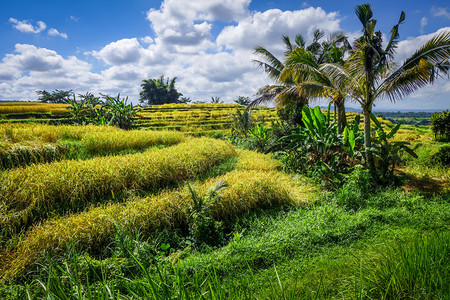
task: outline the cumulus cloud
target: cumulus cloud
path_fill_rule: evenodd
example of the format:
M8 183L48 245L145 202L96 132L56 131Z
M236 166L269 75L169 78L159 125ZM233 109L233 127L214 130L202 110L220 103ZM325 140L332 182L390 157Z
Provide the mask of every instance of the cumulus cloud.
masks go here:
M69 38L68 37L66 33L60 33L57 29L51 28L50 30L49 28L48 34L51 36L57 36L61 37L65 39Z
M143 49L136 38L129 39L122 39L111 43L107 45L99 51L94 51L92 54L98 58L100 58L110 65L122 65L127 64L134 63L138 62L141 58L143 54Z
M203 40L211 38L210 32L213 25L208 21L223 21L227 22L240 20L248 14L248 6L251 0L211 0L206 2L194 1L172 0L167 0L162 3L160 9L150 9L147 13L147 19L151 22L151 26L157 36L168 43L184 45L195 45L201 43Z
M35 91L43 89L73 89L79 91L83 90L87 91L101 84L103 80L100 75L91 73L91 65L73 56L65 58L60 55L55 51L26 44L16 44L14 53L5 55L0 64L0 78L3 82L3 87L0 96L4 98L20 99L24 98L31 99L36 99Z
M20 21L14 18L10 18L8 22L12 23L14 28L22 32L27 33L34 33L36 34L41 32L46 29L47 26L44 22L40 21L37 22L37 26L34 26L27 21L28 20Z
M262 12L257 12L240 21L237 25L225 27L217 38L217 44L229 49L237 49L241 48L252 49L259 45L265 45L272 44L276 41L281 41L281 36L286 35L293 36L300 33L306 38L311 41L313 34L316 29L320 29L324 30L328 33L340 30L338 14L334 12L328 13L321 8L316 8L310 7L304 10L288 11L282 11L278 9L273 9ZM281 51L283 46L281 42L274 46Z
M445 8L433 6L431 10L431 12L433 15L434 16L440 16L444 17L448 19L450 19L450 12L447 11L448 8Z
M409 38L398 43L398 46L396 58L397 62L401 63L407 58L413 54L429 40L435 36L446 32L450 31L450 27L444 27L433 33L427 34L412 38Z

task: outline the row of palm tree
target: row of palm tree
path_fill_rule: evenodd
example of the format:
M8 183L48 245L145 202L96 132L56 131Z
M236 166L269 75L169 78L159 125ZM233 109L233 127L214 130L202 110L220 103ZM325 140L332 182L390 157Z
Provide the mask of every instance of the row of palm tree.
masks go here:
M394 63L395 52L398 45L399 27L405 20L405 14L402 10L397 24L393 26L387 44L383 48L383 40L381 31L375 31L376 21L373 17L372 7L367 3L356 7L355 12L363 27L362 34L351 47L343 33L334 33L324 42L318 42L324 35L322 31L316 31L312 43L306 47L303 36L297 35L295 39L295 44L291 44L289 37L283 36L283 40L286 46L284 61L278 59L266 49L260 46L255 48L255 53L263 57L265 61L255 60L258 65L262 67L277 84L263 87L258 93L259 97L250 106L256 105L266 101L275 99L278 105L282 106L288 103L295 103L300 106L309 104L310 99L327 98L335 105L337 111L338 132L341 133L346 125L345 110L345 102L347 98L360 104L364 118L364 145L368 167L371 173L375 175L375 168L371 150L370 117L375 101L382 98L387 98L394 102L399 100L420 88L435 81L438 77L448 74L449 68L450 46L450 32L445 32L432 38L399 66Z

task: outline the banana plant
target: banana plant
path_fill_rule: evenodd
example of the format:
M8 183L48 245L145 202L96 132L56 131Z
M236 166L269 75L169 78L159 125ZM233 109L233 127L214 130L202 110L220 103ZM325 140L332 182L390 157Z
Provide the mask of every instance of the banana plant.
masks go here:
M415 158L419 157L414 151L408 147L410 143L403 141L392 141L392 139L399 129L401 124L396 124L388 133L384 130L381 124L372 113L370 117L376 128L376 138L373 140L371 150L375 158L376 162L375 162L378 175L380 181L385 182L393 175L396 164L401 162L400 154L404 151Z
M106 102L103 107L108 111L107 117L109 125L114 125L127 130L131 129L133 121L132 119L134 115L136 115L137 111L132 104L127 104L128 97L120 99L120 93L116 98L108 96L106 98Z
M354 162L355 158L364 159L361 157L362 153L358 150L363 146L364 138L363 133L359 129L360 119L360 115L356 115L352 125L350 126L345 126L342 134L343 136L343 142L351 160Z
M306 127L299 127L293 130L292 134L279 139L278 143L274 149L282 149L282 151L294 151L301 154L300 156L306 166L304 171L318 174L325 182L332 183L338 182L341 178L345 167L342 158L344 153L343 148L342 136L338 134L337 125L330 117L330 106L324 115L319 107L311 108L304 106L302 110L302 120Z

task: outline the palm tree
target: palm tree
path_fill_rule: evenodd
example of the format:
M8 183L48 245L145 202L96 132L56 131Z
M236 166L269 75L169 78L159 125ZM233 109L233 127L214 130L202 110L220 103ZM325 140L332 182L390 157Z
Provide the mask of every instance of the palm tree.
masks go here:
M382 47L382 35L380 31L375 32L376 20L372 19L372 8L368 3L356 7L355 11L363 26L363 35L356 42L354 48L346 62L346 71L341 74L347 73L349 80L346 84L349 95L362 106L364 118L364 145L369 169L372 175L376 175L374 163L371 151L370 116L374 102L380 98L387 98L394 102L399 100L426 85L432 83L441 74L447 74L449 69L448 59L450 54L450 32L443 33L434 37L427 42L410 57L404 61L400 67L396 67L393 60L399 37L398 29L400 24L405 20L405 14L402 10L398 23L392 28L390 38L385 48Z
M278 84L272 85L267 85L261 88L257 93L259 97L250 103L248 107L250 108L257 105L274 100L276 101L278 105L283 106L288 102L296 103L300 108L304 105L308 103L307 99L303 97L297 96L292 97L282 96L281 92L286 89L294 85L294 83L289 77L281 81L280 78L281 73L285 67L282 61L275 56L263 46L258 46L254 49L254 53L263 57L264 61L258 60L253 60L253 62L258 64L258 66L264 68L264 70L273 81ZM284 54L286 56L295 49L299 47L304 49L305 45L304 39L301 35L297 34L295 38L295 44L292 44L290 38L284 35L282 37L286 49Z
M340 72L336 72L336 69L342 69L344 65L344 56L349 47L343 34L336 34L331 45L327 43L322 43L322 56L318 59L316 55L305 49L297 48L289 54L286 60L286 66L281 75L281 79L292 77L298 84L287 89L282 92L288 94L296 94L310 99L323 98L329 98L337 110L337 116L338 132L342 133L346 125L345 105L344 104L347 94L345 87L345 80L348 78ZM341 43L342 45L338 47L336 43Z
M292 44L288 36L282 36L286 48L284 64L270 52L261 46L255 48L255 52L265 58L265 61L254 60L259 66L264 68L269 77L279 84L265 86L258 91L259 97L248 106L251 107L274 99L280 107L295 103L300 112L302 106L308 104L309 98L313 98L317 94L309 93L300 93L299 88L307 79L310 75L311 68L318 68L319 65L326 62L343 63L343 56L348 45L345 35L340 32L331 34L327 41L319 43L319 40L324 37L324 32L320 30L315 30L313 41L307 48L303 37L298 34L295 38L295 44ZM335 104L339 104L340 119L338 117L338 124L344 124L341 128L345 127L345 113L344 105L345 95L339 95L334 97ZM305 73L303 69L294 70L298 63L308 65L309 71ZM330 89L327 94L322 93L319 97L329 95ZM342 43L343 47L337 47L336 43ZM296 61L297 57L301 61Z
M169 78L165 79L164 74L157 79L150 79L142 80L142 85L141 83L142 90L140 93L140 99L139 101L143 104L153 105L154 104L174 103L178 103L179 97L183 95L177 91L175 87L175 84L177 77L174 77L171 81Z

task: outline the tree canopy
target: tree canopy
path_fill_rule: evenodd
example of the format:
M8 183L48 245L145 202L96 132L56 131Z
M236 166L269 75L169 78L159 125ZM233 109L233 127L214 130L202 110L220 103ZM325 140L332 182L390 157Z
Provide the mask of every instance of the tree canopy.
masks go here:
M45 103L65 103L69 100L72 95L72 90L64 91L66 90L59 90L57 89L50 93L45 90L39 90L35 92L40 95L38 99L38 101Z
M179 103L179 98L183 95L177 91L175 87L176 77L170 80L163 75L156 79L150 79L142 80L142 85L141 83L142 90L140 93L140 103L146 105L152 105L170 103Z

